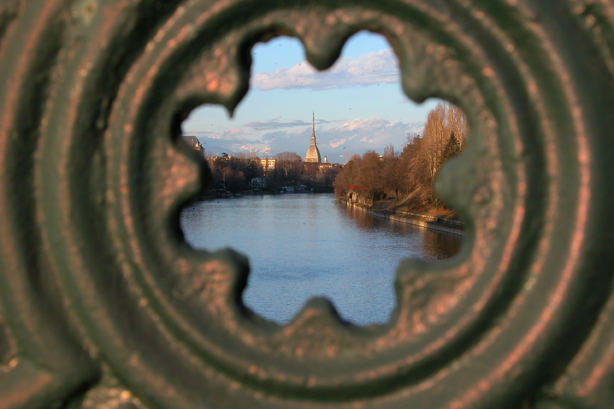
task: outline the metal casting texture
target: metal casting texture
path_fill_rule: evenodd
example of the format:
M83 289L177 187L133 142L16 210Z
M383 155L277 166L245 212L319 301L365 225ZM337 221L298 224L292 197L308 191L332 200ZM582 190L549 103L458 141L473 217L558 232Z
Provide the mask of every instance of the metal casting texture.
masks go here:
M614 180L614 3L610 0L4 0L0 2L0 400L0 409L71 408L407 408L430 409L496 408L603 409L614 407L614 292L612 287ZM183 239L178 222L179 209L202 189L209 177L205 166L179 141L180 125L192 109L204 103L220 104L233 111L248 89L251 46L281 34L300 39L309 62L320 70L332 66L346 40L361 28L384 34L399 60L403 91L416 102L440 96L465 110L471 127L465 152L445 166L435 186L441 197L461 214L468 226L464 248L454 260L434 265L409 259L398 267L396 282L397 307L386 325L358 327L342 321L328 300L311 300L289 324L281 327L254 314L240 302L248 272L248 259L230 250L212 253L192 250Z

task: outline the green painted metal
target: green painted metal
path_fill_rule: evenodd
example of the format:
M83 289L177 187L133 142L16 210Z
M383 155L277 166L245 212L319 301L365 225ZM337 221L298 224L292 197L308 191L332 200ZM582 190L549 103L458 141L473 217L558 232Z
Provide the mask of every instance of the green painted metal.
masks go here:
M511 408L604 409L614 407L614 292L612 288L614 179L614 4L609 0L219 0L4 0L0 8L0 408L451 408ZM362 28L385 34L399 58L404 92L417 102L435 96L450 100L466 111L472 128L465 152L446 166L435 188L468 222L466 245L459 256L445 264L431 265L416 261L403 262L398 268L396 286L398 306L386 326L356 327L341 321L328 300L312 300L287 327L269 323L240 304L248 272L247 258L231 251L212 253L193 251L183 240L178 224L179 209L204 186L208 170L178 140L181 122L196 105L219 103L232 110L247 92L252 44L280 35L293 35L303 43L308 60L320 70L332 65L348 37Z

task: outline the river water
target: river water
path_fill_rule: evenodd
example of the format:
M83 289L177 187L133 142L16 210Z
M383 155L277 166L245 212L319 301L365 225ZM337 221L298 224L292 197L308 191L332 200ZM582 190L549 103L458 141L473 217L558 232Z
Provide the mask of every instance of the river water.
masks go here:
M461 239L451 235L432 232L421 228L372 216L360 209L352 209L336 203L333 194L290 194L273 196L258 196L197 202L184 209L181 216L181 225L187 242L195 248L213 251L221 248L230 247L248 256L251 270L243 299L246 305L265 318L285 324L296 314L308 299L317 296L328 296L344 319L362 325L386 322L395 304L393 289L395 271L400 261L411 256L434 260L450 257L458 251Z

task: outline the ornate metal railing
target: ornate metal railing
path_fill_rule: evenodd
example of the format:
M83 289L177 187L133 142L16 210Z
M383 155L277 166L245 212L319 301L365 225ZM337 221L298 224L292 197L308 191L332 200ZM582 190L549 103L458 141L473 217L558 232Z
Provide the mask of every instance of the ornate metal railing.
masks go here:
M0 409L30 408L509 408L605 409L614 407L613 207L614 203L614 4L608 0L219 0L3 0L0 7ZM234 109L248 88L251 45L276 35L289 34L301 40L310 63L321 69L332 65L346 39L361 28L385 34L399 59L404 92L417 102L436 95L457 104L467 113L472 130L464 152L446 167L437 183L438 192L467 222L466 244L458 257L443 266L407 261L399 266L396 283L397 307L388 325L358 328L342 322L326 300L312 300L288 326L278 326L253 314L240 303L248 271L246 259L231 251L208 253L194 251L184 243L178 224L179 207L199 191L208 175L204 167L178 139L181 121L200 103L216 103Z

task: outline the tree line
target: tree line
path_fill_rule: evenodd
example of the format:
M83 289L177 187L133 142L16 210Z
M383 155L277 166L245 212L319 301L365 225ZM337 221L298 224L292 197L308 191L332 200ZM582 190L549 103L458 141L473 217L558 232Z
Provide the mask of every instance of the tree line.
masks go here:
M400 153L396 153L392 145L386 147L382 156L374 151L369 151L361 156L355 155L343 168L334 181L334 188L337 195L345 196L350 192L356 192L367 204L379 199L392 198L405 201L408 207L419 209L440 206L438 199L432 194L432 182L444 162L458 154L463 149L467 130L467 121L463 112L456 106L446 103L439 103L428 115L422 135L410 135L406 144Z
M275 161L274 166L263 166L260 158L252 157L242 154L232 156L225 154L206 158L208 163L212 178L210 189L221 189L236 193L243 192L254 189L253 180L257 178L265 185L258 190L278 192L285 186L296 186L303 185L309 191L333 191L333 183L337 174L340 170L339 166L322 167L317 164L304 163L298 154L291 152L283 152L274 156Z

